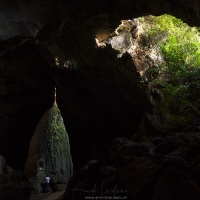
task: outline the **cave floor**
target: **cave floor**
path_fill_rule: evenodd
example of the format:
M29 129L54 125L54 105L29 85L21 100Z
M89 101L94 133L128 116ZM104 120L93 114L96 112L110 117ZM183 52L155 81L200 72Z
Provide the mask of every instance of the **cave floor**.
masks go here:
M30 200L61 200L64 193L64 191L59 191L61 192L57 192L49 194L32 194Z

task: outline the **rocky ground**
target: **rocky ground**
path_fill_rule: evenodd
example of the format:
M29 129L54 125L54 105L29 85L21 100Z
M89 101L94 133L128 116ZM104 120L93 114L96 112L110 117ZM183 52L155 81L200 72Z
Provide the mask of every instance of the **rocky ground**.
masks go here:
M72 198L78 200L87 197L92 197L105 196L109 198L116 196L122 199L126 197L129 199L140 200L189 200L187 199L195 200L199 199L200 193L200 184L199 180L200 168L200 132L191 133L181 132L179 133L175 133L165 137L152 137L139 142L135 142L129 139L121 138L114 140L110 148L110 162L106 164L96 161L90 163L72 177L68 183L68 187L64 195L64 200L67 200Z
M142 200L198 200L200 195L200 134L198 125L192 127L188 127L188 131L180 132L163 133L153 132L150 134L141 135L140 137L136 136L132 138L116 138L110 143L107 153L107 159L102 161L92 160L81 169L75 172L73 176L69 179L66 191L64 187L54 188L56 192L46 194L38 192L34 194L31 194L30 182L26 178L22 172L11 169L6 163L5 159L1 156L0 163L0 199L7 200L13 199L20 200L71 200L69 199L81 200L87 198L110 198ZM55 183L60 182L56 176L51 178ZM153 127L146 130L153 131Z

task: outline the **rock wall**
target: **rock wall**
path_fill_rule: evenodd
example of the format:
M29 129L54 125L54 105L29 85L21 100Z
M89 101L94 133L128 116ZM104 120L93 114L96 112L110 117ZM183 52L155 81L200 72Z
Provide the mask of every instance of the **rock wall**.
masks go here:
M7 173L7 166L6 161L4 157L0 156L0 174L3 174Z
M50 73L48 70L48 64L40 54L38 49L35 45L29 44L19 47L8 52L1 56L0 57L0 152L6 159L9 165L16 169L23 169L25 160L27 156L29 142L40 117L51 105L53 101L53 82L50 77Z
M10 1L2 0L0 4L0 23L1 27L0 38L0 58L1 62L0 73L0 151L10 165L22 169L27 155L29 141L33 133L38 120L43 112L48 109L52 102L53 85L57 84L60 108L72 140L72 152L75 157L77 166L81 166L85 162L94 154L93 148L97 146L101 149L101 144L117 136L130 135L134 132L140 121L144 112L149 108L149 104L137 84L133 83L133 79L136 80L137 75L134 75L134 67L127 58L119 59L108 48L96 50L95 38L102 40L107 38L112 31L120 24L120 20L133 18L149 14L156 15L168 13L180 18L191 25L199 25L199 3L195 0L177 0L176 2L169 0L160 1L156 0L126 1L122 0L80 1L72 1L60 0L56 1L38 0ZM52 49L53 47L61 57L64 53L63 69L56 65L57 54ZM102 142L96 146L96 141ZM76 149L82 149L81 153ZM138 99L138 95L143 96Z
M148 200L152 199L159 200L170 200L168 199L177 200L198 200L200 193L199 170L199 138L200 134L199 132L193 133L173 133L173 135L165 137L153 137L139 143L125 138L119 138L113 141L110 147L110 161L107 165L101 162L91 162L81 170L79 171L69 180L67 188L63 198L64 200L71 199L79 200L86 198L128 199L141 200Z

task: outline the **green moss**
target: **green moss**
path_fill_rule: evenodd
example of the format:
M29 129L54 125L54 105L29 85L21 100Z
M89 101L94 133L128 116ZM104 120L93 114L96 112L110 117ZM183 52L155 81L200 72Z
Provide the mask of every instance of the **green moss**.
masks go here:
M37 194L42 192L42 189L41 184L36 177L31 177L33 178L29 178L29 183L32 193L37 193Z
M196 117L200 117L198 108L199 108L198 104L196 101L200 95L196 91L200 89L200 41L198 28L194 27L190 27L181 20L169 15L165 14L157 17L155 16L147 16L138 19L144 31L141 38L141 45L146 46L154 46L160 50L162 54L166 64L157 68L157 72L152 81L155 87L162 84L162 88L159 88L164 96L166 106L170 109L170 115L166 116L166 118L176 125L184 126L191 123Z
M60 111L57 107L54 106L44 113L44 114L41 118L39 123L37 126L33 136L31 140L28 158L26 163L25 170L25 174L29 177L34 177L38 174L38 170L37 166L40 159L44 160L45 165L44 168L46 174L51 174L65 176L70 177L73 173L73 164L70 152L70 145L67 131L66 131L65 127Z

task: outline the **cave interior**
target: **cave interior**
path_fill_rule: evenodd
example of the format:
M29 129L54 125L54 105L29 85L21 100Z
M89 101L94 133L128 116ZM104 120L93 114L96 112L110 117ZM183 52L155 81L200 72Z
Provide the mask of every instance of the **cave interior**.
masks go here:
M75 1L59 0L55 1L37 0L12 1L1 0L0 5L0 28L0 110L0 155L6 159L7 164L16 170L24 170L31 138L38 123L44 112L51 108L54 100L54 88L57 88L57 104L60 110L69 137L74 170L78 171L91 160L98 160L110 164L108 150L112 141L117 138L127 138L138 142L141 137L161 136L154 130L141 130L141 125L147 113L153 116L153 109L144 84L141 83L141 77L130 55L126 53L119 59L117 51L108 44L104 47L98 47L101 43L105 44L121 23L121 21L149 15L159 16L163 14L169 14L176 17L191 26L200 26L200 4L195 0L179 0L175 2L170 0L138 0L118 0L114 1L108 0L95 1L87 0L79 2Z

